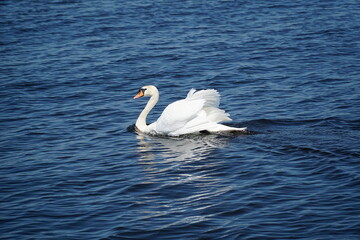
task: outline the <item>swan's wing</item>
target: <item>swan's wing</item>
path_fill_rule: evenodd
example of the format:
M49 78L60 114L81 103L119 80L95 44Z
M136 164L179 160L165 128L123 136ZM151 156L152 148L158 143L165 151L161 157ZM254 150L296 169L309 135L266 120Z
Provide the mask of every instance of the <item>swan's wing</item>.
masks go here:
M189 133L215 127L216 123L223 121L227 121L231 120L226 112L218 108L220 101L220 94L214 89L203 90L196 92L196 89L191 89L185 99L177 101L167 106L159 118L152 127L157 133L175 135Z
M166 134L173 132L184 127L187 123L195 118L204 106L206 100L200 99L183 99L170 104L166 107L161 115L156 122L155 131L159 133Z
M196 90L195 89L191 89L188 94L186 99L190 101L195 101L193 100L201 99L205 101L202 113L198 115L199 120L198 118L195 125L190 122L187 125L187 127L191 127L196 125L203 121L208 122L214 122L216 123L224 121L231 121L231 118L229 118L229 114L224 111L225 110L219 109L220 99L220 95L215 89L211 89L203 90L196 92Z

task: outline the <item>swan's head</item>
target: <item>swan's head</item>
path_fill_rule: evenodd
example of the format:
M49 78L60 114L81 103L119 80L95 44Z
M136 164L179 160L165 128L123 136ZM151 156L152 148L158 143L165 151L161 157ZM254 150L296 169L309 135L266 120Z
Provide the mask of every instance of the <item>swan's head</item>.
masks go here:
M149 97L160 94L158 93L158 89L154 86L153 85L149 85L147 86L143 86L143 87L139 89L138 93L134 98L134 99L139 98L145 96L149 96Z

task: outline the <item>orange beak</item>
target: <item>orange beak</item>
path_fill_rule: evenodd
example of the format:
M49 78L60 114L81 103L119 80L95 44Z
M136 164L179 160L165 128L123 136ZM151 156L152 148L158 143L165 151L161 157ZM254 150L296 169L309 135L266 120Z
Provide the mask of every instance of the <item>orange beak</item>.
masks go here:
M136 96L134 96L134 99L140 98L140 97L144 96L144 91L142 91L141 88Z

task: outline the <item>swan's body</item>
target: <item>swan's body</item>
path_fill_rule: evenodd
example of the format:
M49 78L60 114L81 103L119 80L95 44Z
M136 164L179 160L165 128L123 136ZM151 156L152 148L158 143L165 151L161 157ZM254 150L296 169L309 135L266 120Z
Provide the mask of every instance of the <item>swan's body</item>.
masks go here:
M146 124L146 118L151 109L155 106L159 99L159 93L156 87L151 85L142 87L134 98L138 98L144 96L150 96L150 99L138 118L135 125L138 131L146 133L159 134L173 136L177 136L185 134L196 133L204 131L212 133L235 131L245 131L247 128L238 128L226 126L218 123L224 121L230 121L229 115L223 110L219 109L220 97L219 93L215 89L196 91L195 89L191 89L185 99L179 100L168 105L156 122L149 125Z

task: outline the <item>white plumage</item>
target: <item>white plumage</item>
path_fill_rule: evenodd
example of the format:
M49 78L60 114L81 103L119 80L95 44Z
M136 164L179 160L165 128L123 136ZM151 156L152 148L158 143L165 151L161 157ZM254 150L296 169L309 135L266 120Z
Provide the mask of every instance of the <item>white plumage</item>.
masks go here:
M219 109L220 97L219 93L213 89L196 91L194 88L190 90L185 99L179 100L168 105L156 122L149 125L146 124L146 118L151 109L155 106L159 98L159 92L155 86L145 86L140 89L138 94L134 98L145 96L150 96L151 98L137 120L135 126L139 131L147 133L160 134L172 136L176 136L193 133L198 133L202 131L206 131L214 133L228 131L243 131L247 128L236 128L223 125L218 123L224 121L230 121L229 115L223 110Z

